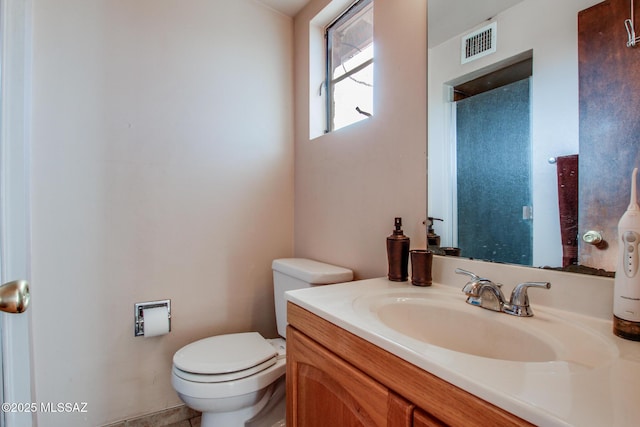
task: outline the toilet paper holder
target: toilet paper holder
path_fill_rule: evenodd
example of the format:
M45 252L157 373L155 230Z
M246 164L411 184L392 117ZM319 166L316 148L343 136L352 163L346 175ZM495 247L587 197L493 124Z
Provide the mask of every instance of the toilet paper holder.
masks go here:
M168 318L169 326L169 331L171 331L171 302L168 298L168 300L164 300L154 301L147 302L135 303L134 310L134 336L144 336L144 310L147 309L159 307L167 307Z

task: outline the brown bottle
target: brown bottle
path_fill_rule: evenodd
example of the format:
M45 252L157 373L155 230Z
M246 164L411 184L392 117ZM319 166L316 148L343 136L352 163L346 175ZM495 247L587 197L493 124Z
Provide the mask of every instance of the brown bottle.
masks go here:
M392 281L408 281L408 266L410 239L402 233L402 219L399 217L395 217L395 229L392 234L387 239L388 271L388 278Z
M435 220L443 221L441 218L428 217L428 221L429 221L428 225L427 236L427 243L429 248L435 248L440 247L440 236L435 233L433 226Z

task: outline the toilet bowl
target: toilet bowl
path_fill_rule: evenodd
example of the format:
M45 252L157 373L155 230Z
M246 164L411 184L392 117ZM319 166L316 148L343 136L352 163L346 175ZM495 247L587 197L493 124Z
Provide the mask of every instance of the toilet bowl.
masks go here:
M286 343L283 338L266 339L256 331L232 334L220 335L202 339L187 345L176 352L173 359L172 384L182 401L189 407L202 412L201 427L271 427L284 425L285 409L285 395ZM278 332L281 337L285 337L286 319L286 301L284 293L289 290L353 280L353 274L351 270L310 260L293 258L273 261L274 283L274 294Z
M197 341L182 348L174 356L174 364L172 370L172 384L181 399L191 408L202 412L201 426L237 426L236 419L248 420L257 415L267 404L277 390L276 385L284 388L284 383L277 385L277 380L284 376L286 366L284 339L266 340L256 332L215 336Z

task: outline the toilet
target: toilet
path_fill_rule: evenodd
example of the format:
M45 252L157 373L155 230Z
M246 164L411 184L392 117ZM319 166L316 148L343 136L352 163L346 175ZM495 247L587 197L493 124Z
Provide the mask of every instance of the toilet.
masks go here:
M353 277L352 270L312 260L299 258L275 259L272 264L275 308L278 334L282 338L266 339L256 332L250 332L220 335L202 339L187 345L176 352L173 358L172 384L182 401L189 407L202 412L201 427L269 427L284 426L285 408L286 328L286 291L321 285L351 281Z

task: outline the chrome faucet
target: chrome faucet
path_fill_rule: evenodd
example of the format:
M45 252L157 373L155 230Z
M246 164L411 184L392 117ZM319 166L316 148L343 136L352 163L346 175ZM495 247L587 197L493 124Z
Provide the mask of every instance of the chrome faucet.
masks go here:
M488 279L480 277L469 271L457 268L455 272L459 274L463 274L468 276L472 279L464 286L462 290L467 296L466 303L495 311L501 311L505 300L504 296L501 290L501 284L497 284Z
M503 311L508 314L523 317L529 317L533 316L533 312L530 307L527 289L531 287L535 287L547 289L550 289L551 285L549 282L525 282L517 285L512 292L509 304L503 304Z
M514 289L511 296L508 304L500 287L503 285L495 283L488 279L480 277L469 271L457 268L454 272L468 276L472 279L464 285L462 290L467 296L467 303L487 309L502 312L521 317L529 317L534 315L530 307L527 289L531 287L537 287L549 289L552 285L548 282L527 282L518 284Z

